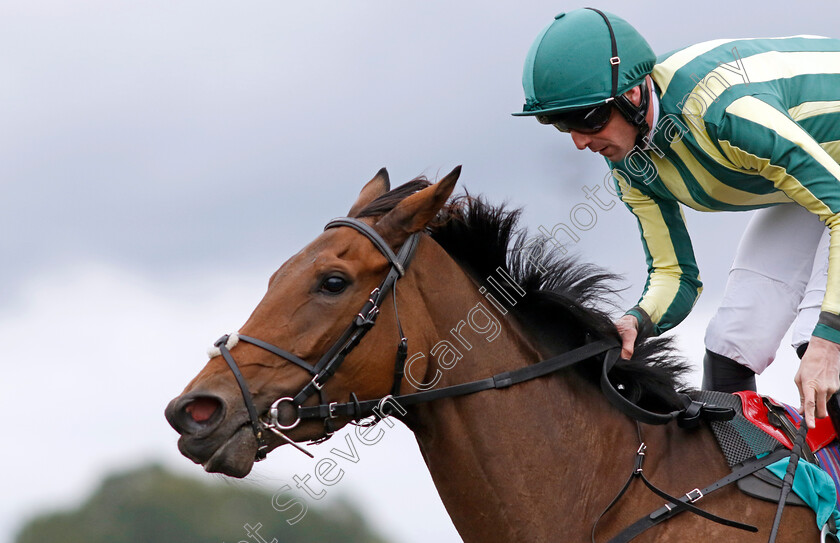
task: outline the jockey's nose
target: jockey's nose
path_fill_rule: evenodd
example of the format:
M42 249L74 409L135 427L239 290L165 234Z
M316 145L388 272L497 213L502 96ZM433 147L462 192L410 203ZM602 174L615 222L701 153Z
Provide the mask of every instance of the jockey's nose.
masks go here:
M580 150L586 149L589 144L591 143L592 139L590 135L571 130L570 133L574 143L576 147Z
M220 397L211 394L196 392L191 392L173 399L165 409L165 417L172 427L182 435L187 434L210 433L220 424L224 417L224 403Z

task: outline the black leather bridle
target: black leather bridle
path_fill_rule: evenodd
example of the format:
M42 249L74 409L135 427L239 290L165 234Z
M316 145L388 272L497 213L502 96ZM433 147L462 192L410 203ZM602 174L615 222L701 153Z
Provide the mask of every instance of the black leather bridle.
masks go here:
M346 357L376 322L382 302L389 291L393 291L396 319L400 338L395 361L395 372L392 395L399 395L407 351L407 340L404 336L397 312L396 297L396 282L403 275L415 252L419 239L419 233L411 234L396 255L387 243L372 227L356 218L336 218L327 223L325 230L337 227L350 227L361 233L371 241L391 265L385 278L370 294L369 298L350 324L335 342L314 365L289 352L256 338L236 333L234 340L246 342L266 350L308 371L312 378L296 395L279 398L273 402L267 413L267 420L259 417L246 382L230 352L232 334L226 335L216 341L215 345L235 376L249 415L249 421L258 445L256 461L264 459L267 453L267 445L262 431L269 430L308 455L313 456L284 433L294 428L302 421L301 405L311 396L318 393L323 407L327 406L327 414L324 418L327 435L333 433L330 421L338 417L332 410L336 403L326 403L323 388L325 384L337 371ZM280 405L287 402L298 412L297 418L289 424L282 424L279 419Z
M237 380L249 417L250 424L257 441L256 462L264 459L267 453L264 431L269 430L311 457L310 453L284 434L306 420L323 420L327 437L333 432L332 421L340 417L358 420L371 416L383 417L389 398L402 407L488 390L504 388L553 373L581 362L603 355L601 387L608 400L625 414L647 424L664 424L676 419L684 426L697 424L701 416L713 415L715 407L693 401L682 393L685 408L668 413L655 413L645 410L624 397L610 382L608 374L619 358L620 346L616 339L599 339L567 352L522 368L479 380L400 396L400 387L404 375L408 341L402 331L396 305L396 283L404 274L416 250L420 233L411 234L395 255L384 239L369 225L354 218L338 218L330 221L325 228L348 227L355 229L369 239L391 265L386 276L332 347L313 365L291 353L256 338L239 334L224 335L215 344ZM394 379L391 394L379 399L360 401L351 393L351 401L344 403L326 402L323 386L338 370L345 358L374 325L382 302L390 290L393 294L395 317L400 338L395 359ZM230 351L239 340L266 350L308 371L312 378L295 396L281 397L272 403L265 417L259 416L247 385ZM280 422L279 408L286 402L296 411L296 419L287 425ZM321 404L304 407L304 401L318 393Z

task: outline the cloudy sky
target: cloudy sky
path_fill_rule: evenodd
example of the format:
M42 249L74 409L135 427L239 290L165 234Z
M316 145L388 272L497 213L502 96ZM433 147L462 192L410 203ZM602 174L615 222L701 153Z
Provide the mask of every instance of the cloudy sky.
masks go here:
M600 185L606 172L601 157L575 151L568 136L508 113L522 108L521 66L533 38L556 14L582 5L544 0L512 3L359 0L271 1L3 0L0 5L0 331L3 348L0 402L5 437L0 455L4 471L0 510L0 541L9 541L24 518L44 509L69 506L92 489L104 472L152 459L201 477L201 470L176 453L176 435L162 418L163 407L204 364L204 350L219 334L239 328L261 296L268 276L287 258L317 234L328 219L345 213L364 182L386 165L395 184L421 174L434 178L463 163L461 185L494 201L525 207L525 222L531 229L568 221L570 209L585 200L582 187ZM660 53L706 39L803 34L837 35L837 2L636 2L605 1L596 6L626 17ZM403 542L459 540L439 502L409 432L394 430L355 464L335 492L354 495L380 530ZM700 360L704 326L720 297L730 261L747 214L687 215L707 289L691 318L676 331L688 357ZM619 205L599 213L598 222L573 249L583 258L625 275L631 304L644 280L644 264L633 218ZM273 491L298 474L311 473L314 462L284 449L257 467L250 483ZM779 362L760 379L761 390L795 402L793 359L783 346Z

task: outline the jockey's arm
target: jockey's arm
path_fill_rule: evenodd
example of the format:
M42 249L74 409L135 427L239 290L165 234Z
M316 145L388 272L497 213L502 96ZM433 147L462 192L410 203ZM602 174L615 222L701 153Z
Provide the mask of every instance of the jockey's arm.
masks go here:
M678 324L688 315L702 290L698 269L680 205L675 201L663 201L648 195L618 176L618 188L622 200L632 213L636 216L648 267L648 276L642 296L635 307L626 312L636 320L635 330L642 336L658 335ZM628 323L627 319L622 319L623 323ZM631 329L624 327L627 332Z

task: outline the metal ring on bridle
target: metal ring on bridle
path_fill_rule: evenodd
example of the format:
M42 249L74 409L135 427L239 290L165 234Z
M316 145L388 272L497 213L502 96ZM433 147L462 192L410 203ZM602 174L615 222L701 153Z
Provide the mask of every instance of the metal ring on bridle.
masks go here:
M385 418L392 415L384 413L384 409L386 402L393 399L393 395L389 394L380 399L377 405L378 414L383 418Z
M296 427L301 421L300 406L296 405L292 397L283 397L273 402L268 411L269 419L269 427L275 427L280 430L290 430ZM290 402L296 410L297 416L296 420L290 425L284 425L280 423L278 419L279 415L278 405L285 401Z

